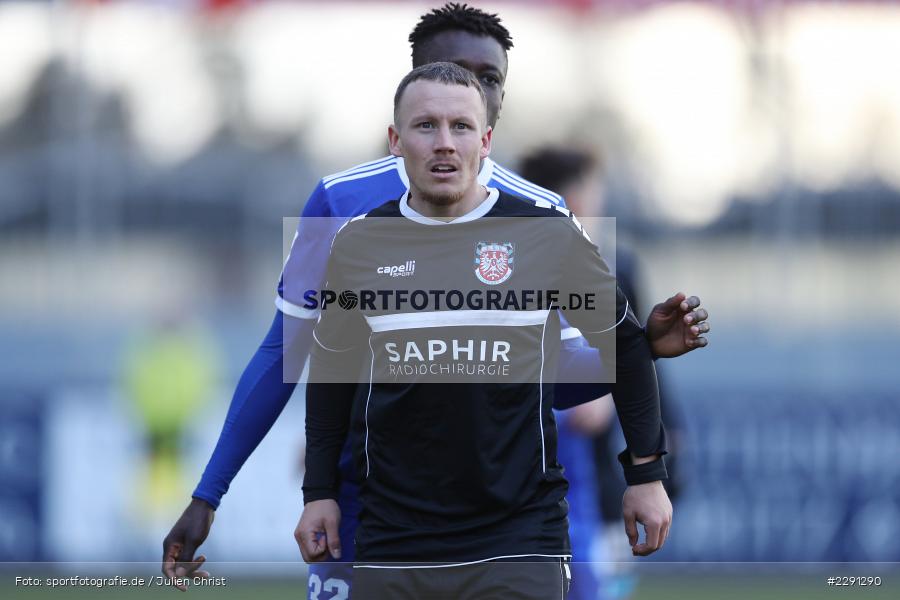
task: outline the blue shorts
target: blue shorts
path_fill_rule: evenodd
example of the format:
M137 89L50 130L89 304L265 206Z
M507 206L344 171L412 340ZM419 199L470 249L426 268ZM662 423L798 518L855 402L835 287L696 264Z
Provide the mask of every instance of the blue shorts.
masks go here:
M330 558L326 562L314 563L309 566L308 581L308 600L346 600L350 598L353 570L352 565L355 558L355 547L354 538L357 527L360 508L358 486L354 483L345 481L341 486L340 495L338 503L341 511L341 519L339 531L341 541L342 559L339 563Z

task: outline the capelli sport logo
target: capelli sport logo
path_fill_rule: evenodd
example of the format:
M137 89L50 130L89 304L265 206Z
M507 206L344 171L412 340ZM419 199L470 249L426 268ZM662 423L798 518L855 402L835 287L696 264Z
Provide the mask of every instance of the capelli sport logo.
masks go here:
M416 262L415 260L410 260L401 265L383 266L377 268L377 273L383 275L387 275L391 277L408 277L414 275Z

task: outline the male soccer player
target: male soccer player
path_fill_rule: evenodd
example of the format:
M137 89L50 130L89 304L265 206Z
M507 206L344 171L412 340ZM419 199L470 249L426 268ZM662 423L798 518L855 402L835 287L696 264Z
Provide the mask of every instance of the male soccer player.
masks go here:
M315 329L307 394L307 448L303 514L298 528L302 553L308 561L324 558L327 541L339 519L339 463L352 409L362 509L356 539L355 597L359 598L428 597L442 592L456 598L484 598L503 590L508 598L563 598L567 587L565 559L570 558L565 481L556 453L552 376L559 344L558 302L541 300L543 291L560 290L563 299L579 289L599 298L593 310L568 310L568 317L615 368L614 398L628 446L621 456L629 485L622 504L647 528L648 554L664 544L671 519L671 506L663 488L665 442L650 346L598 251L571 213L548 201L526 202L479 183L476 175L492 144L484 94L474 74L452 63L433 63L414 69L400 82L394 100L394 124L389 129L391 152L405 159L411 188L401 197L347 223L335 237L326 273L329 290L361 290L359 310L323 310ZM379 265L394 264L404 257L416 263L413 293L379 272ZM530 561L526 568L487 564L512 559ZM366 385L356 385L359 366L364 355ZM452 305L452 295L467 299L468 310Z
M210 531L214 513L234 476L274 423L294 390L295 384L284 380L285 355L300 363L308 351L317 312L303 308L303 291L320 288L330 241L327 231L301 231L294 243L279 284L276 302L278 310L268 333L239 380L220 438L191 502L164 541L163 572L172 577L194 573L206 558L193 556ZM507 50L512 47L511 37L496 16L459 4L448 4L423 16L410 36L414 67L443 59L467 67L478 76L485 93L489 123L494 126L499 118L507 69ZM351 217L373 209L388 199L398 197L407 189L408 178L403 158L388 156L321 179L302 212L305 217ZM647 337L656 356L676 356L707 344L695 326L707 318L706 311L699 307L699 299L678 294L658 305L647 321ZM525 199L563 203L559 196L532 184L487 158L483 162L478 176L482 182ZM358 510L356 485L348 457L341 488L341 540L334 536L329 539L333 552L342 547L341 559L352 561L355 514ZM314 565L310 573L310 594L323 600L342 593L347 584L340 573L341 565ZM601 389L586 389L559 399L572 404L606 393ZM587 360L570 360L573 365L598 364L593 355ZM561 374L559 380L580 381L581 376Z

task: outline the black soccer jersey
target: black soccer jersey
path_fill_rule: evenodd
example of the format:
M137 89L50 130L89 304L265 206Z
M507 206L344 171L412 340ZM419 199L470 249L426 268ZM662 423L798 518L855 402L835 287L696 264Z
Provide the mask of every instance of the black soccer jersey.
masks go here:
M357 556L360 561L468 561L520 555L564 556L569 554L563 469L556 459L556 429L552 411L555 368L559 343L559 309L603 353L604 363L617 372L616 402L631 451L642 456L665 451L652 363L643 333L600 255L579 224L566 210L550 205L532 205L490 189L490 197L471 213L447 223L425 217L409 208L406 195L348 223L335 237L327 271L327 290L336 301L324 305L315 332L307 391L307 470L304 482L305 501L337 497L338 459L349 421L355 429L362 509L357 537Z

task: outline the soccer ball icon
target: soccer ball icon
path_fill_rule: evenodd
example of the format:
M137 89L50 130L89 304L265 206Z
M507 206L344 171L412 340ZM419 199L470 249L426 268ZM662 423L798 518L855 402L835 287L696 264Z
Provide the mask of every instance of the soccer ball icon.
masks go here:
M345 310L351 310L357 307L358 303L358 296L354 292L347 290L342 291L338 297L338 303L341 308Z

